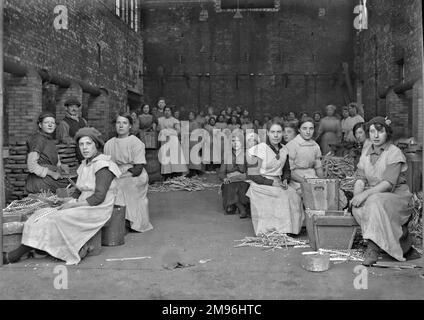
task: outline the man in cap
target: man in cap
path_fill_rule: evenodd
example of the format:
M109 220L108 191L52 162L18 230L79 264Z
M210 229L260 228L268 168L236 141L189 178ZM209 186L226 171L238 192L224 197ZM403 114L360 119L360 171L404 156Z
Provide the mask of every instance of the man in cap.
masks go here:
M59 141L65 143L73 143L75 135L79 129L89 126L87 122L83 117L79 117L79 113L81 105L81 102L75 97L71 97L65 101L66 114L64 118L59 124L56 130L56 137ZM81 161L83 158L77 146L76 151L78 160Z
M56 137L60 142L69 143L74 142L74 138L77 131L81 128L88 127L87 121L83 118L79 116L79 112L81 105L80 101L75 97L71 97L65 101L66 114L64 118L59 124L56 130Z

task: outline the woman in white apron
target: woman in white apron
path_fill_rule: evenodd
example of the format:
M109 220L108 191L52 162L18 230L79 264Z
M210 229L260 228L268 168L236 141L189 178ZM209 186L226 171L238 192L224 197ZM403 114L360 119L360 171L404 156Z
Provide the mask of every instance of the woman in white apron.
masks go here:
M258 159L259 172L262 177L267 178L262 185L252 181L246 194L250 199L251 214L254 230L256 235L263 234L273 231L289 234L299 234L301 229L304 216L301 199L294 189L288 185L290 178L290 172L288 152L287 148L281 144L283 136L283 125L277 121L273 121L267 128L267 142L258 144L247 151L249 156ZM272 185L267 184L266 180L272 180Z
M103 143L100 132L93 128L82 128L76 134L75 139L84 159L77 171L78 177L76 185L81 193L77 199L72 199L57 209L51 208L37 210L25 223L22 238L22 245L17 249L7 254L3 254L3 262L8 263L17 262L24 254L35 248L46 252L56 258L64 261L69 265L77 264L81 261L80 250L104 225L111 218L117 190L117 184L114 178L119 178L121 173L117 165L107 156L101 153Z
M324 174L321 159L322 155L320 147L313 139L314 129L314 122L312 118L304 118L299 124L299 133L296 138L290 141L286 146L289 153L289 157L291 173L291 180L290 185L296 190L299 195L302 195L301 184L306 178L324 178ZM343 190L339 190L339 208L347 208L348 202Z
M357 175L358 179L355 184L354 191L354 196L351 202L353 215L361 227L363 236L367 241L368 246L366 251L364 265L371 265L377 262L381 249L397 260L404 261L404 256L411 248L411 240L408 236L406 224L410 216L409 208L412 196L402 174L407 170L406 158L400 149L392 144L390 140L392 134L392 130L383 117L375 117L368 124L370 137L372 145L362 153L358 166Z
M166 178L170 178L177 175L188 172L188 164L184 156L183 151L178 136L181 129L179 120L175 119L172 115L172 108L167 106L164 109L164 116L159 118L157 128L159 131L158 139L161 143L161 146L158 155L161 166L161 174Z
M301 195L301 183L306 178L323 178L324 176L321 160L322 155L319 145L313 140L314 128L314 123L312 118L306 118L299 123L299 133L294 139L287 143L286 147L288 148L291 173L291 180L290 185Z
M129 222L131 229L138 232L145 232L154 229L149 220L149 204L147 196L149 178L146 169L145 146L143 142L134 135L130 135L130 131L132 126L132 119L130 115L125 113L120 113L116 120L116 127L117 137L112 138L105 144L104 153L110 156L113 161L118 165L122 173L121 177L117 180L119 188L116 204L117 205L126 207L126 218Z

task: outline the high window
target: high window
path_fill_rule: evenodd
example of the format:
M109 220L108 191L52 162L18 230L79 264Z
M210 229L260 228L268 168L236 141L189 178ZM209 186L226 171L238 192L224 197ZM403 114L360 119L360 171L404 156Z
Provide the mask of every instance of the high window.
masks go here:
M139 0L115 0L115 9L116 9L115 13L132 29L136 32L138 32L140 28L140 9Z

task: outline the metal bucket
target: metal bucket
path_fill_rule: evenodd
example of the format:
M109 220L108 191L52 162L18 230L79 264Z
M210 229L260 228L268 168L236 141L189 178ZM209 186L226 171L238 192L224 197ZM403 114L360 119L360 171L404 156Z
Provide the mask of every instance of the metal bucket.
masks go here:
M125 220L126 206L114 206L113 212L109 220L102 229L102 246L119 246L125 244L125 236L126 232L125 227Z
M313 272L320 272L327 271L330 267L330 255L326 254L312 254L310 255L303 255L301 261L301 265L305 270Z

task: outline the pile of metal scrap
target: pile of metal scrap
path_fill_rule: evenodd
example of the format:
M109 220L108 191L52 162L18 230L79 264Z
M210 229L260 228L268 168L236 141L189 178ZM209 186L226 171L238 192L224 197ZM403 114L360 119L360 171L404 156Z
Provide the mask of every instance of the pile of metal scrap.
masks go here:
M423 219L422 214L424 202L423 196L423 192L421 190L420 192L414 193L413 196L413 211L412 216L408 225L408 227L410 234L412 234L416 241L416 245L420 247L422 246L423 236Z
M156 183L149 186L149 192L157 192L180 191L201 191L206 189L215 188L219 188L221 184L215 184L206 182L202 179L197 177L188 178L184 177L178 177L161 182Z
M341 189L347 191L352 191L356 181L355 174L355 169L354 160L351 156L347 155L343 157L338 157L327 155L323 157L323 161L324 174L326 178L337 179L341 179L340 186Z
M240 240L234 240L237 242L241 242L240 244L233 246L237 248L240 247L260 247L266 249L270 249L267 251L273 251L276 249L280 249L297 246L305 246L310 242L307 240L302 240L296 239L287 235L288 234L281 233L277 231L274 231L266 234L262 234L257 237L246 237Z
M6 207L3 211L3 216L7 217L11 215L17 216L21 216L23 221L27 220L27 219L34 211L38 209L47 207L59 202L59 198L54 194L50 192L43 192L36 194L31 194L27 197L23 199L19 200L15 200Z

